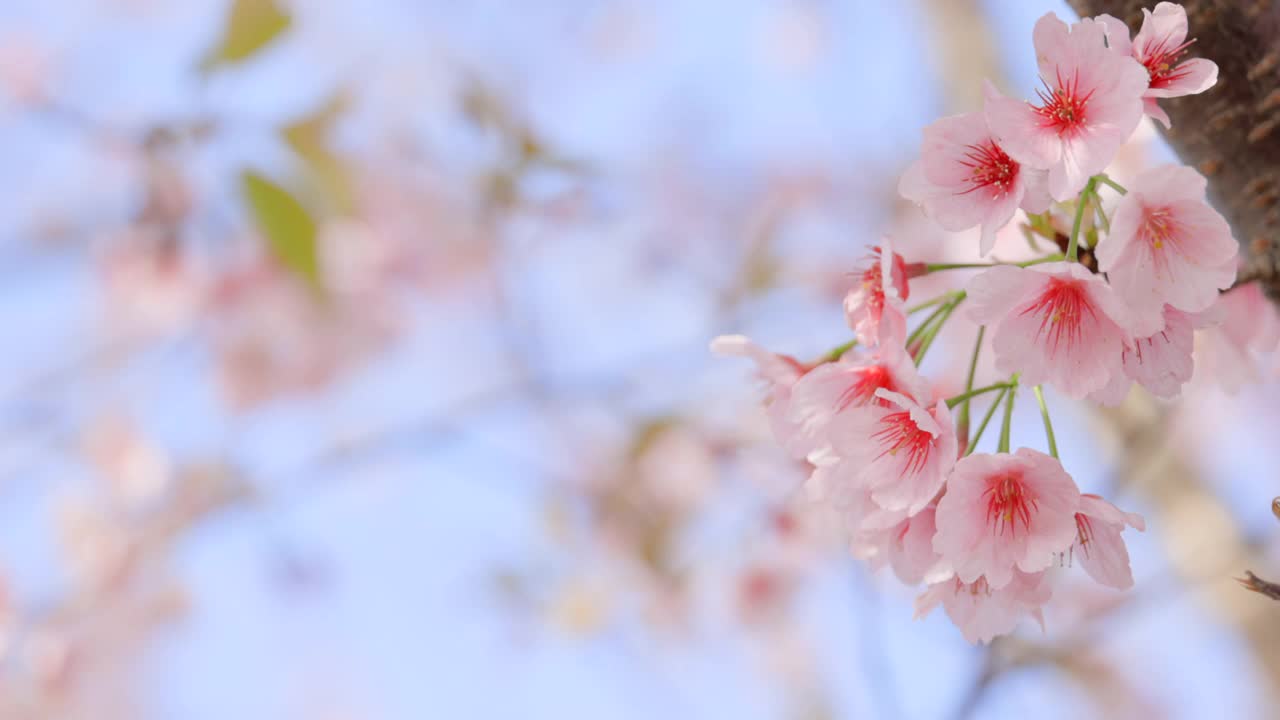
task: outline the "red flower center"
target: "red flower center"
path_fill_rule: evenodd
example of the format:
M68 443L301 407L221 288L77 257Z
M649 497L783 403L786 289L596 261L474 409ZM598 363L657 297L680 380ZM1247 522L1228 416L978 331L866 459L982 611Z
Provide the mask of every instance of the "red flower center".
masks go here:
M1149 88L1166 88L1177 81L1186 77L1189 73L1189 69L1180 67L1180 62L1187 49L1195 40L1190 40L1176 46L1171 46L1167 37L1156 43L1148 43L1143 49L1141 54L1143 58L1142 63L1148 71L1150 78Z
M878 442L883 449L877 459L887 455L896 456L902 453L904 457L903 475L920 473L929 459L933 446L933 435L919 427L911 417L909 412L903 411L885 415L880 422L881 428L873 434L872 438Z
M969 187L960 194L965 194L988 187L993 197L999 198L1009 191L1018 176L1020 166L990 139L982 143L968 146L962 165L970 169Z
M866 294L868 307L876 317L882 311L885 300L882 273L878 257L875 257L868 269L863 272L861 280L862 287Z
M843 391L837 401L837 407L841 411L851 406L860 407L872 402L876 391L882 388L892 391L896 391L890 373L884 366L875 365L857 370L856 379ZM888 401L878 400L879 405Z
M1060 136L1069 136L1074 134L1085 124L1088 106L1093 90L1084 93L1080 92L1078 71L1073 73L1070 78L1064 78L1059 69L1056 79L1056 87L1050 89L1047 83L1044 90L1036 90L1042 104L1034 109L1041 119L1041 127L1050 128Z
M1020 314L1040 315L1040 326L1037 332L1037 340L1045 340L1054 352L1064 343L1069 349L1083 338L1083 323L1086 318L1096 322L1097 315L1082 286L1078 281L1051 278L1045 290L1036 301Z
M1035 498L1030 495L1018 474L1004 474L990 481L984 493L987 503L987 521L994 534L1003 535L1007 530L1016 537L1020 525L1023 532L1028 530L1032 515L1038 508Z

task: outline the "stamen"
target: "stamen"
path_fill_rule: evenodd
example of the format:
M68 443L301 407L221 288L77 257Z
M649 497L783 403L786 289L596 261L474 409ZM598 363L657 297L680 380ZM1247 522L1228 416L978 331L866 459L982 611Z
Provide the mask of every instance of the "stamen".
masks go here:
M885 402L875 397L875 392L882 388L892 391L897 390L887 369L880 365L876 365L859 370L855 381L845 388L837 400L837 410L843 410L851 406L865 406L874 399L881 403Z
M1038 510L1036 498L1029 496L1019 474L1006 474L990 482L984 493L987 501L987 521L993 533L1003 535L1007 529L1012 535L1016 536L1020 525L1023 532L1028 530L1032 514Z
M1093 94L1093 88L1086 93L1080 92L1078 71L1073 72L1069 79L1063 77L1061 69L1058 68L1053 88L1046 81L1044 90L1036 90L1042 104L1034 109L1041 119L1041 127L1053 129L1059 135L1073 135L1084 125L1087 117L1088 104Z
M988 187L994 198L998 198L1007 193L1017 178L1020 168L1019 164L1011 159L1004 151L990 139L982 143L967 146L967 151L960 163L971 170L968 180L969 187L959 194L966 194Z
M1177 46L1170 46L1168 36L1155 43L1148 43L1142 50L1143 64L1148 71L1150 78L1149 87L1154 88L1165 88L1186 77L1191 71L1181 65L1181 59L1186 53L1186 49L1193 43L1194 39L1185 42Z
M1034 304L1023 310L1022 315L1031 314L1041 315L1041 322L1037 334L1037 340L1044 338L1054 353L1064 343L1070 348L1083 338L1083 323L1086 317L1091 321L1097 321L1096 312L1084 291L1077 282L1052 277L1047 287Z
M1079 513L1076 513L1075 518L1078 532L1077 543L1083 551L1085 557L1089 557L1091 544L1093 539L1093 531L1089 517Z
M907 411L886 414L880 421L881 428L871 436L884 448L876 460L886 456L897 456L899 452L905 452L905 461L901 475L916 475L923 469L929 458L933 448L933 436L927 431L919 428Z

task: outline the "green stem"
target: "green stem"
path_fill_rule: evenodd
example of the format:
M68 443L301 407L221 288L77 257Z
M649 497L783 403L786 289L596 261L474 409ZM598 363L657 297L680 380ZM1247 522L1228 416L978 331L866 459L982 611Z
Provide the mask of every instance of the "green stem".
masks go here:
M926 274L941 271L959 269L981 269L1007 265L1019 267L1026 267L1047 262L1061 261L1064 257L1059 254L1051 255L1027 261L1015 263L996 262L978 263L949 263L929 264L925 265Z
M966 456L972 454L976 448L985 430L992 419L997 408L1000 406L1001 402L1010 389L1006 387L997 395L985 414L975 434L971 440L965 453Z
M993 384L969 391L946 399L948 408L953 408L957 405L971 398L993 391L1012 388L1015 384L1008 382L1002 382Z
M910 315L917 313L917 312L949 301L962 291L953 291L942 294L920 304L914 306L907 309L907 314Z
M1065 259L1064 255L1055 253L1051 255L1046 256L1032 260L1014 264L1018 267L1026 268L1027 267L1039 264L1051 262L1059 262Z
M1095 208L1096 216L1101 222L1104 231L1109 235L1110 231L1110 225L1108 217L1102 207L1100 201Z
M1066 254L1066 259L1070 262L1078 262L1078 244L1084 213L1089 204L1089 197L1093 192L1097 181L1097 177L1090 177L1077 201L1077 206L1072 229Z
M1005 399L1005 405L1000 439L997 452L1003 453L1007 453L1009 450L1013 408L1016 395L1017 375L1015 374L1010 380L1010 385L1008 394Z
M1034 393L1040 408L1050 454L1055 459L1059 458L1054 432L1052 426L1049 412L1043 394L1040 384L1034 387Z
M941 307L944 311L930 329L920 336L920 345L915 357L915 363L918 367L922 362L928 350L955 309L967 296L962 292L949 303Z
M912 342L921 337L929 330L934 322L941 316L947 313L951 300L949 300L938 307L916 328L909 334L905 345L911 346Z
M853 339L834 348L827 353L822 358L823 362L834 362L838 360L848 351L857 345L857 339Z
M926 274L941 271L957 269L985 268L992 267L1002 263L941 263L937 264L926 264Z
M1122 195L1127 194L1127 191L1123 186L1116 182L1104 173L1093 177L1093 179L1107 185Z
M966 378L965 393L972 391L976 372L976 367L985 333L985 325L981 325L977 334ZM956 425L959 433L967 437L968 433L970 416L970 402L966 398L958 416Z

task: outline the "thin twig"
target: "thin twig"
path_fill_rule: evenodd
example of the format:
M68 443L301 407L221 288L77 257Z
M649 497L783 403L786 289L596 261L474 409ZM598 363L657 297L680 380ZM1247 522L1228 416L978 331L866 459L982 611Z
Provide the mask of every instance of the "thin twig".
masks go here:
M1265 596L1271 599L1280 601L1280 584L1270 582L1262 579L1257 576L1251 571L1245 570L1245 578L1237 578L1238 582L1247 589Z

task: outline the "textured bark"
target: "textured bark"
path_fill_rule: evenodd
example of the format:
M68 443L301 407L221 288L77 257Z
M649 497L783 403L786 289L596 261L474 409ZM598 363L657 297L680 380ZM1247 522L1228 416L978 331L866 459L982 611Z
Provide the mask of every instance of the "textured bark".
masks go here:
M1202 95L1160 100L1174 126L1163 134L1184 162L1195 167L1209 179L1210 200L1229 220L1247 261L1241 277L1259 280L1271 298L1280 303L1280 0L1183 0L1189 19L1189 38L1196 38L1187 55L1207 58L1217 63L1221 72L1216 86ZM1143 7L1154 7L1156 0L1068 0L1082 17L1108 13L1126 22L1134 34L1141 25Z

